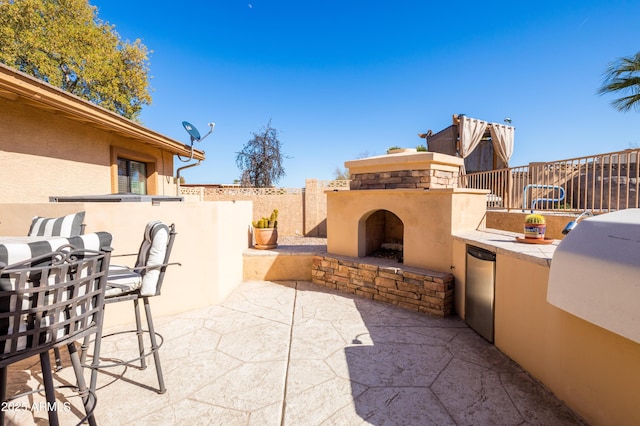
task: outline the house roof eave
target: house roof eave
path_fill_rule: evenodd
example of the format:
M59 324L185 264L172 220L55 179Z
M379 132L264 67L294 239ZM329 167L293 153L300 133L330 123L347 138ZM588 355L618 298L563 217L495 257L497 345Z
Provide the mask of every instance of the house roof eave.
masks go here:
M167 150L175 155L190 156L192 152L191 147L186 145L181 142L163 135L115 113L76 96L26 74L0 63L0 97L15 101L21 101L38 108L56 113L73 120L90 124L107 131ZM193 159L204 160L205 155L204 151L193 149Z

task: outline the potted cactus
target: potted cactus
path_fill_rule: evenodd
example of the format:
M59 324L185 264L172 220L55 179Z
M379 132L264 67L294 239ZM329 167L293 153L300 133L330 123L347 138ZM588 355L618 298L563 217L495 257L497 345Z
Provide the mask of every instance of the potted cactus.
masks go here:
M544 240L545 236L546 228L546 221L543 215L537 214L530 214L525 217L524 230L524 237L527 239L540 239Z
M277 240L278 236L277 227L278 210L274 209L269 217L262 217L261 219L252 222L255 241L254 249L271 249L277 247Z
M392 146L387 149L387 154L407 153L408 152L417 152L416 148L402 148L398 146Z

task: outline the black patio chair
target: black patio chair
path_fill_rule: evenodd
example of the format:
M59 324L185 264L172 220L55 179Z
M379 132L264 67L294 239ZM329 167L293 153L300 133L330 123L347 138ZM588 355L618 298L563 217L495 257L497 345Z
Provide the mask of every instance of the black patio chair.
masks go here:
M76 250L71 246L63 246L55 252L45 254L7 266L0 263L0 401L4 406L15 399L43 391L39 389L7 398L7 369L9 365L39 354L50 426L59 424L56 408L56 399L49 352L52 348L67 347L77 382L76 388L83 401L85 416L79 423L88 420L90 424L95 425L93 413L96 405L95 388L87 388L82 372L82 368L74 341L90 335L96 335L96 353L100 352L100 347L106 280L110 257L110 249L106 248L102 251ZM11 247L3 245L0 249L8 258L12 258ZM0 411L0 423L4 424L5 409Z
M171 253L176 234L174 223L169 226L155 219L146 225L143 241L137 254L137 260L134 267L111 265L109 273L105 297L105 305L122 302L133 301L136 326L136 330L129 330L105 335L104 338L125 333L137 333L139 356L129 360L109 363L99 363L97 369L131 365L139 360L141 370L146 368L146 358L153 355L159 387L158 394L166 392L159 353L159 349L163 342L162 336L155 331L149 301L150 297L159 296L167 267L171 265L181 265L177 263L169 263ZM90 342L90 336L86 336L81 349L81 360L85 362ZM148 330L142 328L139 306L139 300L143 301ZM147 352L143 337L144 333L148 334L151 346ZM91 386L95 387L95 377L92 376ZM94 352L93 356L95 361L97 356ZM129 254L124 256L133 256L136 254Z

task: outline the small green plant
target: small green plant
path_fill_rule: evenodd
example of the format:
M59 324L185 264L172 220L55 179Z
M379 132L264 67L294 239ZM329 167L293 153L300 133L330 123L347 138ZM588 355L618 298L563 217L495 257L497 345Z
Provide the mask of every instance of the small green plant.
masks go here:
M525 217L525 223L528 224L545 224L546 222L545 217L539 214L530 214Z
M420 152L424 152L428 151L426 147L423 145L418 145L416 148L417 151Z
M253 227L258 228L277 228L278 209L274 209L269 217L262 217L261 219L252 222Z
M571 210L572 208L571 204L566 202L556 202L555 204L554 202L553 208L557 210Z
M397 149L401 149L401 147L397 146L392 146L387 149L387 153L388 153L393 150Z

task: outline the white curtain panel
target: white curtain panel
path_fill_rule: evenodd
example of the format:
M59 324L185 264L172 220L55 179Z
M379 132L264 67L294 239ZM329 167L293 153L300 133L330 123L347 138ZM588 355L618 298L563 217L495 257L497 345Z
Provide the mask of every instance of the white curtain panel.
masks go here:
M460 143L459 148L459 154L462 158L466 158L477 146L481 140L487 127L488 123L484 121L467 117L465 116L460 117L459 130ZM458 183L462 187L466 187L467 183L466 178L464 178ZM466 174L466 170L464 164L460 168L460 175L462 176Z
M514 141L514 127L500 124L492 123L490 130L493 142L494 149L503 163L503 168L509 168L509 161L513 153Z
M460 119L459 132L460 130L460 156L465 159L478 145L487 127L488 123L484 121L467 117L463 115Z

